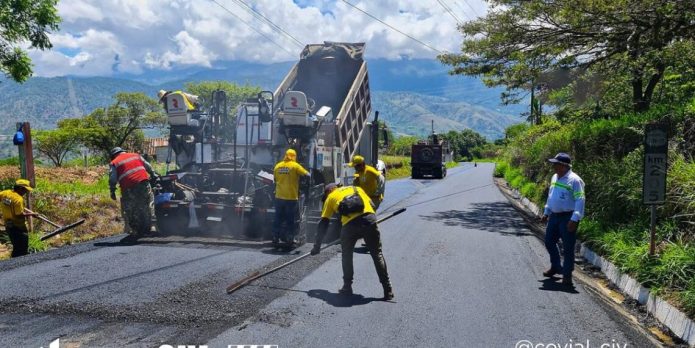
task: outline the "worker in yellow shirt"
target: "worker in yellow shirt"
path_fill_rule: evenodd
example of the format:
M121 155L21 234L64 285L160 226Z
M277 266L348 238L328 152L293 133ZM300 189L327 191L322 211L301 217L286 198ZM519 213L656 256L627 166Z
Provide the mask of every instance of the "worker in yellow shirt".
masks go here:
M277 247L281 243L289 247L293 246L296 242L295 237L297 227L296 224L298 209L299 189L299 180L301 176L310 176L309 172L298 163L296 161L296 151L292 149L288 149L283 160L275 165L274 171L275 191L275 214L273 226L273 242Z
M381 243L375 211L370 199L362 188L354 186L339 187L335 184L328 184L325 188L321 219L318 225L315 244L311 251L312 255L319 254L322 241L328 228L330 219L336 213L340 214L342 227L340 235L342 251L343 286L338 292L342 294L352 294L353 268L353 253L355 244L358 239L364 238L374 263L380 281L383 287L385 300L391 300L395 296L388 275L386 263L383 256Z
M355 155L349 165L355 169L355 178L353 182L353 185L360 187L365 191L374 204L377 210L384 197L385 179L381 172L375 168L366 164L363 156Z
M11 256L12 258L28 254L28 229L26 223L26 216L37 216L37 214L25 212L24 200L23 196L33 190L28 180L24 179L18 179L15 183L14 188L6 190L0 192L0 204L2 211L2 215L8 235L13 246Z

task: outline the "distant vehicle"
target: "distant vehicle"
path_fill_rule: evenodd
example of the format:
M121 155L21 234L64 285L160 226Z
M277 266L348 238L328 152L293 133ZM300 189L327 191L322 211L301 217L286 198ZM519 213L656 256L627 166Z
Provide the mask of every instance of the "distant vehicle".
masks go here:
M441 138L435 133L433 128L432 133L426 141L421 141L411 146L411 177L414 179L421 179L427 177L441 179L445 177L447 172L446 166L446 162L451 161L452 155L447 141Z

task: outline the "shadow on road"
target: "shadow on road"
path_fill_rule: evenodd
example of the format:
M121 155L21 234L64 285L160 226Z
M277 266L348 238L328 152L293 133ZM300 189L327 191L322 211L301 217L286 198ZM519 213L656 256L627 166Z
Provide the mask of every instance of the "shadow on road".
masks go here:
M543 280L539 280L542 284L539 290L550 291L564 292L566 293L577 294L579 293L575 288L573 284L572 286L564 285L558 281L561 279L553 277L554 278L547 278Z
M374 301L382 301L382 298L366 298L359 294L345 295L337 293L333 293L326 290L320 289L312 289L307 292L308 296L322 300L328 304L337 307L350 307L360 305L364 305Z
M465 211L459 210L452 210L435 212L430 215L421 215L422 218L428 221L437 222L441 223L447 226L460 226L469 229L488 231L508 235L524 236L533 234L529 229L526 224L519 216L517 211L509 204L505 202L492 202L488 203L473 203L471 208Z

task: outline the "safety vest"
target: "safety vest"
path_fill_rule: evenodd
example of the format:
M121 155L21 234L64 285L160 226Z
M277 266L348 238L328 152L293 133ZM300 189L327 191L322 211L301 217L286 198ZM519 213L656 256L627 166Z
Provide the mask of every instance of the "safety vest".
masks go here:
M189 101L188 93L182 92L184 91L176 90L178 91L171 92L170 95L177 94L178 94L182 95L184 100L186 104L187 110L190 111L195 110L195 104L194 106L190 99Z
M113 160L112 160L110 164L115 167L117 175L118 182L122 190L130 188L141 182L149 179L149 176L139 154L133 153L121 153Z

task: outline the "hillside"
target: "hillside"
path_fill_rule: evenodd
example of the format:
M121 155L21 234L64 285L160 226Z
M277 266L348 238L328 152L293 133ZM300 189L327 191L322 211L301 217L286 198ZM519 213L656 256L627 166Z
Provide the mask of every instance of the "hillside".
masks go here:
M505 128L521 121L520 117L498 112L482 106L448 98L409 92L378 92L373 92L373 109L380 111L380 116L397 135L416 135L423 136L431 133L431 121L434 121L435 131L442 133L451 130L472 129L489 139L497 139L503 136Z
M376 59L368 61L373 95L374 110L380 110L385 120L394 125L397 133L403 134L422 135L428 133L430 128L429 121L434 119L438 130L471 128L492 139L501 137L504 127L522 120L517 115L524 110L525 106L513 106L500 109L499 100L499 90L486 88L478 79L448 76L445 67L433 60L388 61ZM179 89L187 82L222 79L243 84L259 85L266 89L274 89L291 66L290 62L265 65L240 62L226 62L212 69L201 69L166 72L148 72L139 76L32 78L23 85L0 78L0 102L3 106L0 112L0 135L12 134L16 121L30 121L34 129L46 129L55 127L57 121L64 118L85 115L97 108L109 105L117 92L143 92L153 97L159 89Z

